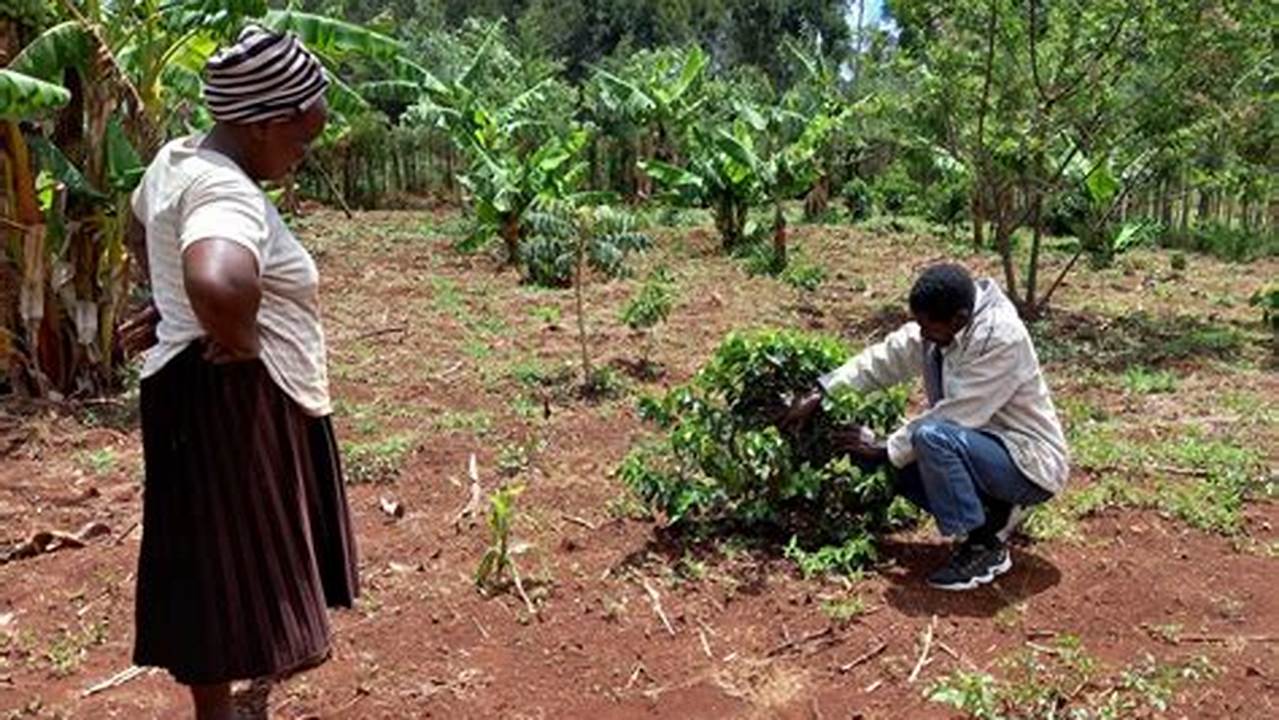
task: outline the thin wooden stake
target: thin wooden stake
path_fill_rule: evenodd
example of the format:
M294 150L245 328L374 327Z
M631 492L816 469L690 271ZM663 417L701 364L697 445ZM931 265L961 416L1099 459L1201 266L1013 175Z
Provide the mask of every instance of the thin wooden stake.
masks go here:
M876 657L887 649L888 645L887 641L881 641L877 646L851 661L840 666L838 670L842 673L846 673L860 665Z
M576 524L593 531L598 529L596 525L580 517L566 514L561 517L566 521Z
M322 162L316 162L308 163L309 167L318 171L328 186L331 193L338 201L347 219L349 220L354 218L353 212L343 194L338 188L335 181Z
M709 644L705 631L699 628L698 633L702 648L705 655L710 659L714 657Z
M920 655L911 673L908 678L908 683L912 684L918 679L919 675L927 661L932 647L935 630L938 618L937 615L933 615L930 623L924 635L923 647Z
M1271 635L1238 635L1234 636L1224 635L1195 635L1181 635L1176 638L1176 642L1199 643L1255 642L1260 643L1279 642L1279 636Z
M967 666L972 670L977 670L978 668L974 663L958 653L942 641L938 640L936 643L939 649L953 658Z
M795 648L806 644L815 640L833 635L834 631L834 626L828 626L822 630L811 632L798 639L790 639L766 653L766 657L774 657Z
M453 520L454 527L460 530L463 520L477 516L480 511L483 493L480 484L476 457L473 452L468 459L468 475L470 479L470 490L468 502L458 511Z
M660 597L657 590L653 587L646 578L642 580L643 586L649 597L654 612L658 616L669 635L673 636L676 634L669 620L662 607Z
M146 673L146 668L136 666L132 666L105 680L90 687L83 691L81 697L86 698L111 689L119 687Z
M537 611L536 607L524 590L522 583L513 561L510 561L509 566L513 581L518 593L524 602L528 611L532 615L537 615Z
M644 665L637 663L631 675L625 688L629 690L637 681L641 673L645 672Z

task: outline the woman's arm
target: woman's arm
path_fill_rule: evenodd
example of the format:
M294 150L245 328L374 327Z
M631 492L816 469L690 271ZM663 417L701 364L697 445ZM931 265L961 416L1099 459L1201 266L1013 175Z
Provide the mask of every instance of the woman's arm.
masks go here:
M257 317L261 296L261 284L255 256L242 243L218 238L210 238L191 243L183 253L183 268L185 288L192 308L211 341L204 357L215 362L226 362L256 358L259 352Z

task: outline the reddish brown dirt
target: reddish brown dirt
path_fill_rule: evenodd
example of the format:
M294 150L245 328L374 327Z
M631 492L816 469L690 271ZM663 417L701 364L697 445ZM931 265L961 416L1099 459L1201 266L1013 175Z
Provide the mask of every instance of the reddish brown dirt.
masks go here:
M999 660L1057 635L1075 635L1101 666L1117 672L1150 654L1164 663L1205 656L1220 674L1178 687L1168 717L1267 718L1279 716L1279 593L1274 553L1244 551L1241 546L1279 548L1279 503L1257 501L1247 508L1247 542L1204 533L1152 511L1108 510L1082 521L1079 540L1023 544L1014 552L1015 570L990 588L958 596L928 590L921 579L946 553L926 527L884 540L881 566L850 589L834 581L804 580L777 554L684 548L652 523L609 512L621 490L611 471L644 430L628 399L590 404L546 390L523 415L514 401L526 392L504 368L533 356L557 363L575 358L569 295L525 289L486 258L459 258L438 235L417 239L424 223L448 222L449 215L371 214L346 224L327 212L299 223L322 259L341 437L369 440L407 432L416 442L395 482L351 487L366 592L354 611L336 613L334 658L325 665L274 689L272 718L942 718L963 716L924 697L932 682L957 669L980 668L1001 675ZM93 520L114 531L86 546L0 565L0 718L162 718L187 716L187 698L161 672L83 699L84 689L128 667L140 497L138 434L125 405L84 411L4 405L0 413L0 548L42 529L76 529ZM862 342L879 330L875 314L899 299L915 267L947 251L931 240L870 239L845 231L803 227L796 233L810 254L836 270L807 312L796 308L794 291L767 279L746 278L700 230L669 257L681 257L681 302L657 346L668 376L642 390L686 379L731 327L806 323ZM504 445L541 438L519 480L525 484L515 536L533 546L519 561L539 612L531 616L512 592L484 598L470 580L487 538L482 524L452 525L466 498L466 460L475 452L484 488L494 488ZM1126 404L1058 365L1058 392L1166 422L1213 422L1212 396L1234 390L1274 399L1279 391L1274 374L1201 363L1186 369L1186 405ZM1116 271L1071 281L1060 300L1081 310L1143 306L1149 312L1192 312L1182 303L1145 294L1142 264L1162 262L1152 253ZM633 358L640 343L616 325L616 310L634 284L592 285L594 342L600 361ZM861 596L867 609L852 622L832 622L822 602ZM1232 271L1234 292L1242 296L1276 267L1264 263ZM915 683L909 681L926 629L935 621L935 644ZM1247 426L1251 442L1274 449L1277 429L1270 422ZM1220 266L1195 259L1205 269L1195 288L1219 294ZM486 429L450 422L461 411L487 413ZM675 572L685 557L705 562L698 580ZM381 497L402 502L406 516L392 520L378 506ZM473 323L487 317L505 318L506 330L478 332ZM644 586L655 588L673 632L666 631ZM533 318L531 307L561 307L559 321ZM438 278L451 278L462 310L452 308ZM845 673L839 667L882 645L884 649ZM1247 319L1244 307L1224 319Z

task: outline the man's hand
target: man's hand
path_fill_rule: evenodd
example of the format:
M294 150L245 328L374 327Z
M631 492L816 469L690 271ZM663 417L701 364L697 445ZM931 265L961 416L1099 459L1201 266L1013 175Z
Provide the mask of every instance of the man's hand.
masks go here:
M889 459L886 447L875 440L874 434L869 429L862 427L836 430L831 433L831 443L837 451L846 452L852 459L864 462L878 464L888 463Z
M160 313L153 303L148 302L145 306L130 313L117 328L117 342L126 359L133 357L155 345L158 341L156 335L156 327L160 320Z
M779 428L785 432L795 433L803 429L806 423L821 407L822 394L820 390L813 390L807 394L799 397L792 402L779 417L778 424Z

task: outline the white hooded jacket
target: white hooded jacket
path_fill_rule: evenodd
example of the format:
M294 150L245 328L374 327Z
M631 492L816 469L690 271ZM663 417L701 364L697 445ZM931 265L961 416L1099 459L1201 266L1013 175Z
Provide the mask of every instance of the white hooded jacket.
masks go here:
M914 462L913 431L923 421L939 420L992 433L1004 443L1017 467L1036 485L1056 495L1063 489L1070 468L1065 439L1031 340L1013 304L992 279L979 280L973 318L948 347L942 348L942 388L935 388L934 344L922 338L917 322L908 323L819 380L826 391L845 384L859 390L880 389L924 375L930 408L893 433L886 444L891 463L900 468Z

